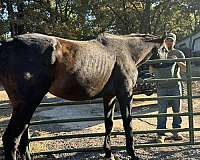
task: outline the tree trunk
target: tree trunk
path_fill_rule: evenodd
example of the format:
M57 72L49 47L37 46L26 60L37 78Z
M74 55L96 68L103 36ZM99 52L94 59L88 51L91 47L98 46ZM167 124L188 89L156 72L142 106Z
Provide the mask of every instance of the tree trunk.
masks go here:
M24 16L23 9L24 11L24 6L23 2L19 3L19 5L17 5L17 7L18 13L16 14L14 13L13 6L14 5L13 0L9 0L6 2L7 6L8 14L8 18L10 22L10 27L11 37L13 37L17 35L25 33L23 21L24 21Z
M14 37L16 34L15 30L17 29L15 29L14 20L15 19L14 16L13 7L12 7L13 5L13 1L11 0L7 0L6 2L8 14L8 18L10 23L10 27L11 37Z
M24 34L25 33L24 18L24 3L22 2L20 3L19 4L17 8L18 10L17 21L17 25L16 23L17 27L17 35Z
M145 7L142 15L143 15L141 18L140 33L151 33L151 25L150 27L151 23L151 16L150 18L151 14L151 1L149 0L145 0Z

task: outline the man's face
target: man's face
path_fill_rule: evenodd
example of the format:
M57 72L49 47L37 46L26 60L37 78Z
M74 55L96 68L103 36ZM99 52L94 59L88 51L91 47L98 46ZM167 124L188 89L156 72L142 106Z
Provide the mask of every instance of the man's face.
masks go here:
M168 49L172 48L175 44L174 40L170 38L168 38L165 40L165 44Z

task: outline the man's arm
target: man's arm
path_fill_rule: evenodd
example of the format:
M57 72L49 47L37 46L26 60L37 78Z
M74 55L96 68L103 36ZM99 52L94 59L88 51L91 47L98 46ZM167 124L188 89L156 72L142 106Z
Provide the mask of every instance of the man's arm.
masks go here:
M176 62L180 68L181 72L186 72L187 70L186 63L184 62ZM172 57L173 58L175 59L180 58L185 58L185 56L183 52L179 50L178 51L177 49L178 53L177 55Z
M188 71L187 70L186 64L183 62L177 62L178 66L179 66L181 71L184 72Z

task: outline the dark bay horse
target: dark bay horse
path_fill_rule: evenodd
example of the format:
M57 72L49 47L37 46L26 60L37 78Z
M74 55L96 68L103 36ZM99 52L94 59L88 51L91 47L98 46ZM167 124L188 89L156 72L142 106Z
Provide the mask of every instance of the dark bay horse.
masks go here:
M19 155L23 160L30 159L26 147L28 143L28 129L31 118L36 108L40 103L46 93L49 92L59 97L69 100L84 100L102 97L104 102L105 126L105 138L104 147L106 159L111 159L111 153L110 138L113 125L113 118L115 99L118 99L120 106L126 138L126 146L128 154L132 157L132 160L137 160L134 151L133 136L131 122L131 110L130 103L132 99L133 92L133 88L136 82L138 73L137 67L144 62L151 56L152 52L157 52L156 47L159 47L162 42L162 39L152 35L140 34L135 34L120 36L103 33L98 38L90 41L78 41L68 40L56 37L34 33L21 35L3 42L0 48L0 81L4 87L9 97L13 107L13 111L12 116L3 137L3 143L6 160L17 160L16 155Z

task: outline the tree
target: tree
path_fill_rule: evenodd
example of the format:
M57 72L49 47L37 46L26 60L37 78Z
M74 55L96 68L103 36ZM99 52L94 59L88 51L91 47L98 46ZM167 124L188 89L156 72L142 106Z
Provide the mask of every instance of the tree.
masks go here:
M171 31L177 33L179 38L183 37L199 30L200 16L200 0L170 0L172 1L164 0L116 0L113 4L113 0L38 0L0 0L0 35L5 35L9 33L13 36L28 32L35 32L58 36L73 39L90 39L105 31L117 34L142 33L150 33L160 35L165 31Z

